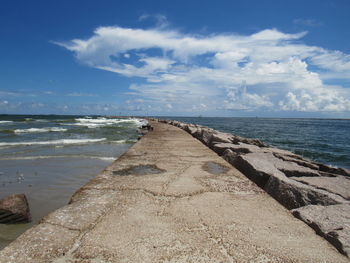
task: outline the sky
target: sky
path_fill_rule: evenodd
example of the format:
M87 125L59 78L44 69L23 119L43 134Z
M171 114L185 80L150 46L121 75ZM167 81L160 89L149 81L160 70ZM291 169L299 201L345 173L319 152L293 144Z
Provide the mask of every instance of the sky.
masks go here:
M117 115L259 117L287 117L350 118L350 0L292 0L251 0L227 1L191 0L163 1L61 0L30 1L0 0L0 114L80 114Z

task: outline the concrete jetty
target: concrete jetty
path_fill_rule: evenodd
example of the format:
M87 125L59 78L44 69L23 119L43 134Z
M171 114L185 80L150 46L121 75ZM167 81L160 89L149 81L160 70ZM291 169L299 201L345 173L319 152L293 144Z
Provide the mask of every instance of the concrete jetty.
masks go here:
M183 129L215 152L256 184L290 211L293 215L307 224L327 240L343 254L350 258L350 170L344 168L334 167L303 158L304 157L283 149L276 148L257 139L247 138L232 134L221 132L205 126L184 123L172 120L157 120Z
M313 262L348 262L350 261L305 224L292 216L290 212L210 149L181 129L164 123L152 122L153 129L123 155L73 195L69 204L53 212L41 220L40 224L30 229L0 252L0 263L21 262L83 263L132 262Z

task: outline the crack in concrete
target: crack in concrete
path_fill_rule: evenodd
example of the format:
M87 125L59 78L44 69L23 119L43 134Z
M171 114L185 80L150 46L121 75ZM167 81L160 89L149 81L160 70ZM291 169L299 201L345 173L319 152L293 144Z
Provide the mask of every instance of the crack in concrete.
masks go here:
M207 234L207 238L210 240L211 240L221 248L220 252L227 258L228 258L230 263L235 263L234 257L228 250L228 249L222 239L215 237L214 236L208 225L204 222L203 217L199 211L194 207L192 206L194 211L196 211L197 215L199 218L200 224L203 228L204 232Z
M85 229L81 230L73 229L62 225L49 222L44 222L53 225L59 226L65 228L69 230L76 231L80 232L80 235L76 238L75 239L74 243L70 249L62 256L53 260L52 263L63 263L68 262L65 260L74 260L73 262L82 258L74 256L74 254L80 246L82 239L102 221L106 215L108 215L113 209L113 205L112 203L107 207L106 211L101 214L95 221L91 222L90 226ZM101 189L97 189L95 190L99 190Z
M81 233L82 231L78 229L65 226L66 225L51 222L50 220L42 220L44 221L40 221L39 224L42 223L49 224L54 226L58 226L72 231L76 231Z
M170 178L170 180L168 182L164 183L162 187L164 191L165 192L168 188L170 184L177 180L180 176L180 174L184 173L190 166L191 165L187 166L180 170L179 173L173 174L175 175L174 178Z

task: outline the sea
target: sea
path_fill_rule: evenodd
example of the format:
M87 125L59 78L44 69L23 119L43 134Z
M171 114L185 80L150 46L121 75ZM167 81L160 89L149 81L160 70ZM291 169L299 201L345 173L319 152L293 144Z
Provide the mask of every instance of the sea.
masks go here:
M117 118L101 116L16 115L0 115L0 199L6 196L17 193L25 193L28 199L33 219L32 223L27 224L7 225L0 224L0 249L8 244L50 212L68 203L70 198L73 193L131 147L136 142L139 135L137 129L148 122L141 118ZM269 118L169 117L156 117L163 119L170 119L207 126L217 130L234 134L249 138L257 138L273 146L291 151L309 159L336 167L350 168L350 120L342 119L291 119Z
M50 212L68 203L73 193L115 160L119 156L125 152L136 142L139 135L138 128L147 123L144 119L136 118L115 118L100 116L69 116L47 115L0 115L0 199L7 196L18 193L25 193L29 203L33 221L28 224L5 225L0 223L0 250L27 229L35 224L44 216Z
M307 159L326 164L335 167L340 167L350 169L350 119L319 119L275 118L244 118L196 117L162 117L162 119L169 119L183 122L196 124L210 127L220 131L230 133L248 138L256 138L273 146L283 149L289 150Z

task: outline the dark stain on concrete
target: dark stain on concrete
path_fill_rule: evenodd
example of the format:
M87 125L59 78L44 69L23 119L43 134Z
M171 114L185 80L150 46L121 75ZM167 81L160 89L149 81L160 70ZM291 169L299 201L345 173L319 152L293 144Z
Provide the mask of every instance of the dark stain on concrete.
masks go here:
M203 169L208 172L212 174L218 175L221 174L226 173L229 169L226 167L220 164L213 162L207 162L207 163L203 165Z
M164 172L164 170L158 168L157 166L153 165L139 165L137 166L133 166L125 169L114 171L113 172L114 175L122 176L135 175L141 175L158 174Z

